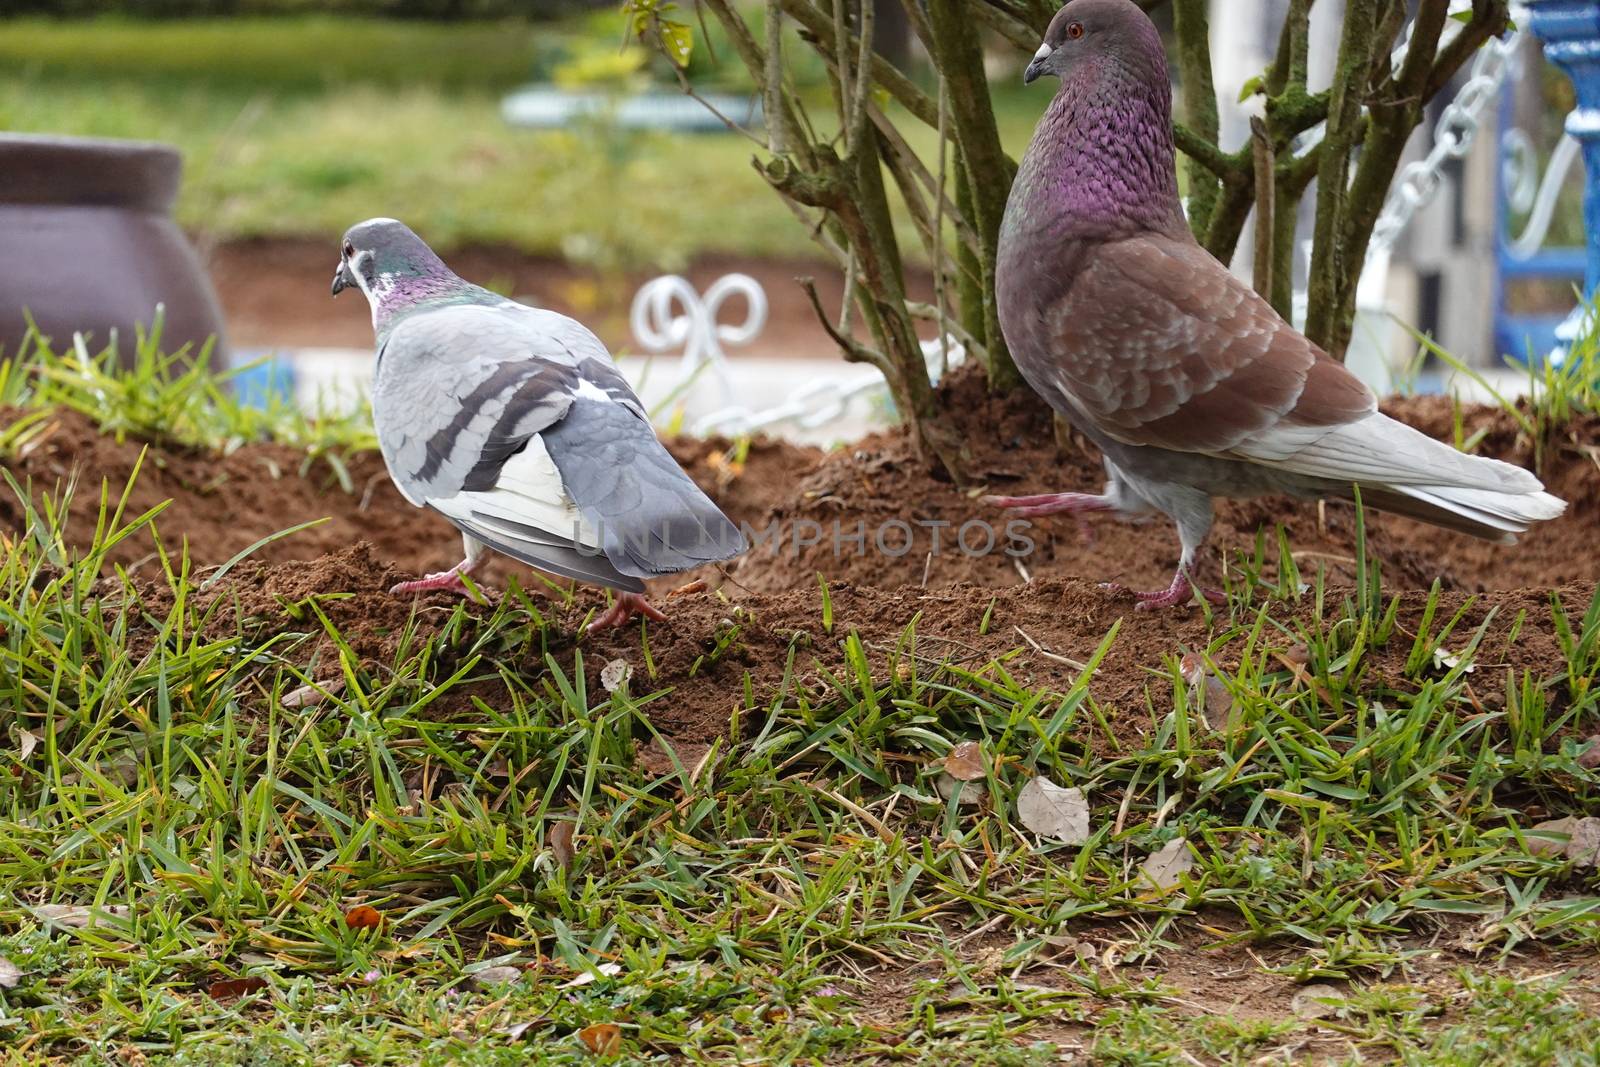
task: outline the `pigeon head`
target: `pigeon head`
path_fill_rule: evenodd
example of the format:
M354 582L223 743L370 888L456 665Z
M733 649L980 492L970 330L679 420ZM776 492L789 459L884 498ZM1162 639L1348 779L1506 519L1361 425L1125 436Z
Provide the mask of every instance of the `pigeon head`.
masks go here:
M341 242L339 262L332 283L332 294L336 296L346 288L358 288L368 299L372 307L375 323L418 305L434 303L476 290L453 273L420 237L402 223L389 218L374 218L357 224L346 232Z
M1025 85L1048 73L1061 79L1062 91L1088 89L1095 80L1122 79L1137 82L1168 82L1166 61L1159 32L1146 14L1131 0L1073 0L1058 10L1046 30L1042 44L1024 72Z
M1154 24L1132 0L1070 0L1053 18L1024 78L1030 82L1047 73L1059 77L1060 85L1021 164L1008 209L1017 227L1047 231L1051 236L1105 240L1149 230L1176 233L1186 228L1178 198L1171 118L1171 88L1162 40Z

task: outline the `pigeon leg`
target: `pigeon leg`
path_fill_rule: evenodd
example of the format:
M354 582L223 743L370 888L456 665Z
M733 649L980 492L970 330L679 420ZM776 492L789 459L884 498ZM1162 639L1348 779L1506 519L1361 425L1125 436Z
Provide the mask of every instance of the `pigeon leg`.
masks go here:
M1180 487L1149 485L1144 491L1162 511L1170 516L1177 526L1181 545L1180 561L1168 589L1148 592L1131 591L1138 602L1136 609L1143 611L1172 607L1188 602L1197 590L1207 601L1216 604L1226 604L1226 595L1218 590L1196 586L1190 577L1195 559L1212 523L1213 512L1210 497L1198 491ZM1119 583L1108 583L1106 588L1113 591L1126 591Z
M1060 513L1079 513L1116 510L1117 506L1110 496L1080 493L1057 493L1015 497L990 495L982 498L983 503L1013 511L1018 517L1037 517Z
M487 558L487 547L467 535L463 535L465 558L454 567L446 571L429 574L420 579L396 584L389 591L393 595L441 590L451 591L463 596L471 596L463 577L477 574Z
M984 503L1003 508L1017 517L1032 518L1065 512L1073 514L1077 521L1081 538L1084 544L1091 545L1095 542L1095 531L1084 517L1085 513L1118 510L1118 505L1111 494L1100 495L1077 493L1058 493L1014 497L990 495L982 498Z
M616 599L612 606L595 618L584 631L588 633L625 625L636 613L656 621L665 621L666 615L648 601L644 594L622 592L617 594Z

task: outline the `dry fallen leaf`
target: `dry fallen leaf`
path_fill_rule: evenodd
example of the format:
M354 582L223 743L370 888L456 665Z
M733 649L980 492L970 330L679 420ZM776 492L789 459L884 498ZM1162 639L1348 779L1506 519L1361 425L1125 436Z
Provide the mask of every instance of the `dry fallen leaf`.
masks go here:
M345 925L352 929L377 929L383 925L383 916L378 910L368 905L358 905L347 910L344 916Z
M81 905L57 904L36 905L32 910L37 917L46 922L63 928L84 929L104 920L123 920L129 916L129 908L124 905L105 905L99 908Z
M1313 983L1302 987L1292 998L1291 1009L1298 1016L1309 1019L1328 1017L1339 1013L1346 998L1343 992L1334 986L1326 983Z
M1580 867L1600 867L1600 818L1592 817L1569 817L1541 822L1530 829L1527 834L1530 851L1540 855L1563 857L1571 860Z
M1466 653L1457 654L1450 652L1447 648L1437 647L1432 651L1436 669L1447 670L1453 670L1461 664ZM1469 662L1463 669L1463 673L1473 673L1477 666L1473 663Z
M542 1018L509 1024L500 1029L499 1033L513 1040L520 1040L528 1030L543 1023L546 1019Z
M522 969L516 966L503 965L489 967L474 973L470 976L470 981L474 987L481 990L497 985L511 983L520 980L524 973Z
M1182 658L1180 666L1181 675L1188 684L1191 704L1199 713L1207 728L1231 733L1238 724L1238 717L1235 713L1235 702L1232 693L1221 679L1206 669L1203 659L1191 652Z
M613 1055L619 1050L621 1041L621 1028L612 1022L589 1025L578 1032L578 1037L589 1050L596 1055L603 1056Z
M212 998L220 1000L237 998L249 993L266 988L267 982L263 978L255 976L233 979L222 979L211 982L206 991Z
M947 801L959 795L958 805L962 807L979 805L987 795L987 788L982 782L960 781L942 770L934 779L935 790L941 798Z
M1141 867L1141 873L1147 881L1157 889L1166 892L1178 885L1180 876L1194 866L1194 858L1188 848L1186 838L1179 837L1173 839L1146 858Z
M13 989L19 984L22 972L14 963L4 956L0 956L0 989Z
M304 685L284 695L280 702L282 707L291 710L318 706L331 697L336 696L343 691L345 684L343 679L335 678L326 682Z
M574 824L567 821L558 821L551 827L548 838L552 853L558 865L563 869L569 869L575 857L574 836Z
M1017 814L1024 826L1035 833L1069 844L1081 844L1090 838L1089 806L1082 791L1076 788L1063 788L1044 776L1037 776L1022 787L1017 798Z
M593 982L599 977L612 977L621 973L622 969L621 965L613 962L601 963L593 970L584 971L562 985L562 989L584 986Z
M986 769L979 742L969 740L956 745L943 760L944 771L958 781L972 781L985 777Z
M110 760L97 763L96 768L101 775L126 787L131 787L137 782L142 765L138 757L129 752L123 752ZM81 774L76 770L61 776L64 784L75 785L86 780L94 782L93 774Z
M600 674L600 681L603 688L608 692L613 693L624 687L631 677L632 667L625 659L615 658L606 663Z

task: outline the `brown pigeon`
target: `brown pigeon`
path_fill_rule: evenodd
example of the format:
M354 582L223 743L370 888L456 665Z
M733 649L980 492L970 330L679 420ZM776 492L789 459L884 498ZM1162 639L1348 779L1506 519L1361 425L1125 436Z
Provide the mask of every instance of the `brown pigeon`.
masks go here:
M1560 516L1566 506L1523 469L1457 451L1379 413L1374 396L1359 380L1276 314L1271 306L1196 243L1185 220L1177 190L1168 69L1158 31L1133 0L1071 0L1054 17L1023 81L1054 73L1061 83L1032 140L1010 193L999 240L996 289L1002 331L1024 378L1052 407L1102 450L1108 479L1103 492L988 498L1024 516L1105 511L1127 520L1160 512L1176 522L1182 549L1177 570L1167 590L1137 594L1141 608L1168 607L1191 599L1191 567L1213 520L1212 498L1270 494L1351 499L1357 486L1364 504L1505 544L1535 522Z

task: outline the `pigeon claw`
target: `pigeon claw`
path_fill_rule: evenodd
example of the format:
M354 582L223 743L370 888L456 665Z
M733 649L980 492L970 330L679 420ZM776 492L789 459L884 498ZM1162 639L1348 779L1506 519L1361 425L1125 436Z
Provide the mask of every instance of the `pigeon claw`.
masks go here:
M459 568L447 571L430 574L420 579L398 583L390 588L389 592L393 595L438 591L448 591L469 597L471 593Z
M1132 591L1119 583L1107 583L1102 587L1115 593L1130 592L1137 601L1136 610L1147 611L1168 608L1188 603L1196 592L1212 604L1221 605L1226 603L1226 594L1219 590L1195 586L1182 570L1175 573L1173 580L1167 589L1156 591Z
M667 617L664 613L650 603L644 595L635 593L619 593L615 601L609 608L594 619L585 629L586 634L626 625L636 613L655 621L664 621Z

